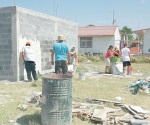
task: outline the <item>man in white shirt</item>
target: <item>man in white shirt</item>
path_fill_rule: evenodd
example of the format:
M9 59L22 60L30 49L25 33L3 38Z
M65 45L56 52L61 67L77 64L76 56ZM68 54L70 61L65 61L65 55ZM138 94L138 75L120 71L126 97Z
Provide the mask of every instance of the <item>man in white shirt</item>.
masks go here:
M130 49L126 47L128 46L127 45L125 42L124 47L125 48L121 49L121 54L123 58L123 73L125 73L125 68L127 65L127 72L128 76L129 74L131 63Z
M27 42L25 47L23 47L22 51L22 55L23 61L25 65L25 67L27 74L28 81L31 82L32 81L31 72L34 79L35 80L39 79L37 77L36 69L36 65L35 60L34 53L31 47L31 43L29 42Z

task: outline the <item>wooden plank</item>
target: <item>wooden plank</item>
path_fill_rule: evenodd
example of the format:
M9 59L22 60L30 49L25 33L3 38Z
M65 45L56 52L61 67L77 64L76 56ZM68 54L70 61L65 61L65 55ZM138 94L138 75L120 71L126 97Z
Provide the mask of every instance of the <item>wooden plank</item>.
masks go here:
M133 111L133 110L129 108L129 105L124 105L124 109L125 107L132 115L136 115L137 113Z
M104 102L111 103L120 104L121 102L114 101L101 99L96 99L90 98L86 98L87 103L88 102L92 102L95 101L96 103L96 101L100 102Z

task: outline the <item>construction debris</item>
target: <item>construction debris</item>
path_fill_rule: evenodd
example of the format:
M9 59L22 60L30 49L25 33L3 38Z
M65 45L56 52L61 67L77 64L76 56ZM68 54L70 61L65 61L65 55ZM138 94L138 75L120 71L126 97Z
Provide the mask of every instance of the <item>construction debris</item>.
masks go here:
M30 101L28 102L31 103L36 103L37 108L38 107L41 107L42 105L42 92L36 92L34 91L32 95L32 97Z
M30 105L24 104L20 104L16 107L19 109L23 111L27 110L29 106Z
M105 102L109 103L120 104L120 102L107 100L102 99L98 99L86 98L86 101L89 102Z
M131 119L130 122L132 125L137 125L148 124L150 123L146 120L143 120Z
M85 100L89 103L79 103L73 102L73 110L72 108L73 117L77 117L81 119L82 120L87 120L95 123L101 125L138 125L136 124L140 125L144 124L145 125L149 125L150 123L150 121L148 120L146 120L150 118L150 112L142 109L141 107L137 106L135 106L127 104L122 104L118 102L114 101L99 99L92 99L88 98ZM110 103L114 104L115 108L111 108L104 106L106 105L101 105L101 101L106 103ZM99 102L97 105L97 100ZM93 104L93 102L96 103L96 104Z
M144 80L140 79L135 82L136 83L132 83L128 85L127 84L127 88L128 88L132 89L130 90L132 93L133 94L137 94L139 90L140 92L143 91L148 94L150 94L150 81L148 77L146 80Z
M40 92L36 92L34 91L31 97L31 98L24 97L27 102L25 103L26 102L22 103L21 103L16 107L19 109L23 111L27 110L29 107L33 107L37 106L35 107L40 108L42 105L42 93Z
M123 104L120 102L109 100L102 99L86 98L86 102L88 103L72 102L72 114L73 118L76 117L77 117L84 121L89 121L97 124L98 125L150 125L150 120L149 122L150 116L150 111L145 110L140 107L141 106L136 106L127 104ZM27 105L23 104L21 104L17 107L22 110L24 110L23 111L28 109L29 107L33 107L33 105L37 107L41 107L42 103L42 93L38 92L33 92L31 99L28 103ZM105 105L107 103L111 103L113 108L111 108ZM32 104L30 103L34 103Z

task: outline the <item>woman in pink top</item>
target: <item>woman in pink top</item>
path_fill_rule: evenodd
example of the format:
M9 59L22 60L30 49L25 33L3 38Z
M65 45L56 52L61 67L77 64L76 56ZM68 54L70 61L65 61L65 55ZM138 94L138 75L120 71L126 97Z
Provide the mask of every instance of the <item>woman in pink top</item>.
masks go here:
M113 53L113 47L114 46L110 45L105 56L106 67L105 68L105 73L110 73L110 58L112 57Z

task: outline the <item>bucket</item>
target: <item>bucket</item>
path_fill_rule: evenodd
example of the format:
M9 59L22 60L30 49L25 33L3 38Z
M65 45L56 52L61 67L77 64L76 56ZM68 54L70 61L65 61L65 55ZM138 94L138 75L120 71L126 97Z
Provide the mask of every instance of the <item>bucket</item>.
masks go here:
M79 80L85 80L85 74L83 73L79 73Z
M111 62L120 62L121 61L120 58L112 57L110 59Z
M72 119L72 80L70 76L69 75L57 74L48 74L42 78L42 103L41 120L41 124L44 125L71 125Z

